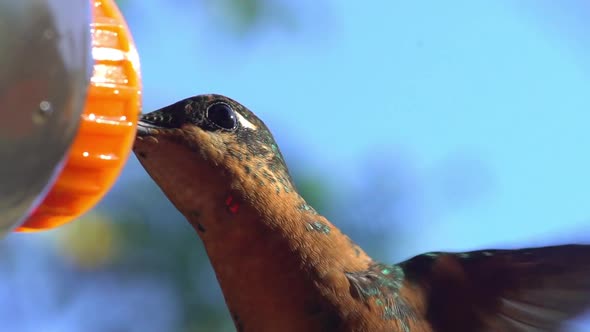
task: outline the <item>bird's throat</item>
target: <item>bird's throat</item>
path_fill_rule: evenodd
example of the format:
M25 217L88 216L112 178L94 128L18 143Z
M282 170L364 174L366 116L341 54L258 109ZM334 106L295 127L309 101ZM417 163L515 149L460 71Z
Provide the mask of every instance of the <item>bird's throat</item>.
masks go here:
M230 310L236 321L242 320L255 330L256 324L250 317L268 316L264 326L273 326L278 330L293 330L293 326L281 326L282 322L293 322L292 316L288 319L282 315L295 312L301 313L301 325L298 330L312 331L311 326L317 326L318 322L331 322L339 320L334 314L341 315L355 306L345 301L354 301L341 294L348 294L350 285L344 273L366 270L371 261L365 253L337 228L307 204L293 188L278 190L273 186L262 185L260 179L244 174L227 176L227 171L202 162L198 154L182 151L186 147L167 140L160 140L156 145L137 141L135 149L141 163L171 201L193 226L203 241ZM156 147L159 158L149 158ZM234 168L234 172L246 172L245 169ZM239 178L239 182L228 180Z
M344 272L365 270L370 262L369 257L347 237L323 217L314 212L296 193L286 194L279 207L270 206L269 202L261 202L259 197L244 197L237 192L225 198L223 211L210 219L187 218L200 234L221 286L228 305L233 314L245 321L249 317L259 317L262 311L268 319L277 319L277 330L285 330L280 324L283 312L300 312L302 324L315 315L318 321L339 321L334 317L326 317L342 311L336 307L345 306L340 298L330 298L330 294L348 294L350 286ZM203 231L202 224L223 223L223 227L214 227ZM299 330L309 330L309 326L303 324ZM296 310L286 310L289 306ZM251 327L256 322L248 322ZM293 322L292 318L283 321Z

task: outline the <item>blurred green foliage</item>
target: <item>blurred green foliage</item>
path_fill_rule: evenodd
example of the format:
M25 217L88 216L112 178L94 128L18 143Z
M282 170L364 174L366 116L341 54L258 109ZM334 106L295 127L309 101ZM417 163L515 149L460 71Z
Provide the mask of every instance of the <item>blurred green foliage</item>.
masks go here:
M259 27L269 27L285 29L292 31L297 29L299 22L296 11L291 8L292 3L287 1L275 0L203 0L197 1L177 0L176 3L182 3L189 7L197 3L200 10L206 11L208 15L214 19L215 24L214 28L222 31L226 31L235 36L239 37L246 36L252 33L256 33ZM133 7L138 0L117 0L116 2L124 13L133 11Z

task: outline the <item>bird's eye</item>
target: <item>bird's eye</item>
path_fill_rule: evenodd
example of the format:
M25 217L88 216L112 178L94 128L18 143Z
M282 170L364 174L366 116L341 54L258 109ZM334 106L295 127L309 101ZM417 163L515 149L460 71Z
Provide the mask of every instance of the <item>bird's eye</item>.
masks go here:
M217 103L208 107L206 116L208 121L213 125L221 129L228 130L234 130L237 126L237 118L234 110L228 105L224 103Z

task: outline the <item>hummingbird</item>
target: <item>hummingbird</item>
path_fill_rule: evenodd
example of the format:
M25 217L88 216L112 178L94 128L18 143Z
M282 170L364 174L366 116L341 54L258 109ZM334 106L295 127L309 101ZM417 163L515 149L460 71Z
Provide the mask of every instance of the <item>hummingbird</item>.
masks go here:
M590 304L590 245L567 245L511 250L485 250L459 253L443 252L424 253L397 264L386 264L375 260L304 200L295 187L282 154L269 129L255 114L236 101L221 95L210 94L191 97L141 116L133 150L141 164L167 197L193 227L203 242L237 331L274 332L280 331L401 332L489 332L560 331L566 321L584 312Z

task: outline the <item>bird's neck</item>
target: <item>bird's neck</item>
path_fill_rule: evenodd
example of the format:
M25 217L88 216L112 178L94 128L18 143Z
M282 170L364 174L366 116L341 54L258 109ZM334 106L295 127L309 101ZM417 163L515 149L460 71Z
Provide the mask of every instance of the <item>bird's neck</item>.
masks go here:
M262 188L258 190L234 190L216 201L221 203L198 216L185 214L202 238L229 307L234 314L246 317L259 316L262 311L279 319L281 314L279 309L286 306L297 307L302 314L308 311L323 321L330 322L325 316L337 306L344 306L343 300L335 295L348 293L349 285L344 273L365 270L371 261L364 251L325 218L319 214L294 191L266 191Z

